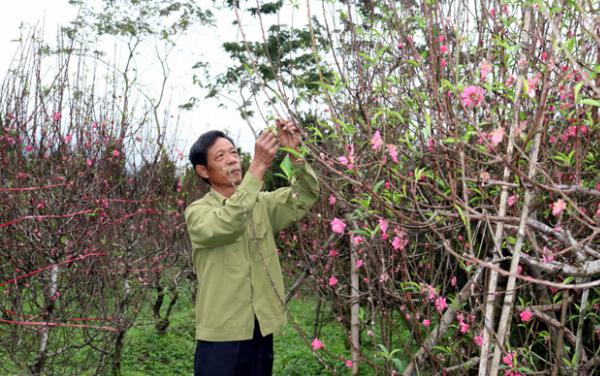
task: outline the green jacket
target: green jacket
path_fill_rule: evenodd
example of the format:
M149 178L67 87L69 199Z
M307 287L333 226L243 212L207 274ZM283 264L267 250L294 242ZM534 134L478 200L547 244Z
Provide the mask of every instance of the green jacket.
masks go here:
M231 341L252 339L255 315L258 320L263 336L276 332L286 323L286 315L281 303L284 298L283 278L273 235L303 217L318 198L319 188L315 173L306 163L295 164L296 176L290 187L281 188L273 192L260 192L263 182L247 172L234 194L228 199L213 190L186 208L185 217L193 251L193 261L198 280L196 306L196 339L208 341ZM272 285L276 287L278 298Z

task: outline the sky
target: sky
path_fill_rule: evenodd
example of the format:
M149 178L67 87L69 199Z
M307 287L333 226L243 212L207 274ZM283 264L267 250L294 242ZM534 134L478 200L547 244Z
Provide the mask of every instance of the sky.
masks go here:
M171 104L168 109L178 125L178 130L172 130L174 148L187 154L188 149L201 133L213 129L228 130L235 141L247 152L253 152L254 138L248 126L239 116L234 106L223 108L216 99L203 100L198 107L191 111L180 110L176 107L191 97L203 98L206 92L192 84L193 66L199 60L208 61L211 65L211 71L215 74L224 70L230 60L221 47L224 41L242 40L238 29L230 24L234 16L230 14L217 14L217 28L204 27L199 28L179 39L169 61L171 72L165 100ZM17 49L20 25L37 25L42 26L48 42L52 40L60 25L66 25L77 16L77 9L68 4L68 0L20 0L3 2L0 18L0 71L0 79L3 79ZM158 93L158 88L155 84L158 80L159 66L152 56L154 52L152 46L148 45L140 50L140 61L156 62L139 67L139 80L141 88L149 93ZM260 35L255 20L249 20L243 27L248 38ZM260 130L266 126L261 118L251 119L252 126Z

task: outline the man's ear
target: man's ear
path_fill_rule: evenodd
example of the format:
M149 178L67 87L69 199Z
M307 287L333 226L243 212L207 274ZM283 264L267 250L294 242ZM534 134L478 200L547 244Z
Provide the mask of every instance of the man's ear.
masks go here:
M205 167L207 166L201 165L200 164L195 166L195 170L198 175L203 178L208 179L208 169Z

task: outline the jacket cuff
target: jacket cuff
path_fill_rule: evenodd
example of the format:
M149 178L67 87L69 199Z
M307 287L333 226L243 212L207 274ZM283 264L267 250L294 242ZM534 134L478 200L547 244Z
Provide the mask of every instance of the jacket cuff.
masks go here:
M238 189L248 193L258 194L262 188L263 182L249 172L247 172L244 177Z

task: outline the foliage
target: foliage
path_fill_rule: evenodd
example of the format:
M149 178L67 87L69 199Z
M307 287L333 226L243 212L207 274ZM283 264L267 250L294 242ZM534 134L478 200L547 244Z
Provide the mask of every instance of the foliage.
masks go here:
M240 91L246 102L262 101L270 112L294 117L304 128L309 159L318 170L325 195L303 224L280 235L280 249L295 250L284 256L290 278L300 278L308 271L308 283L316 295L332 306L350 336L350 294L356 290L363 315L359 327L364 333L372 320L383 323L378 340L388 373L394 370L393 354L408 353L417 348L405 374L482 367L490 373L516 374L554 369L561 372L591 368L598 358L600 321L592 313L598 305L600 193L599 169L598 54L595 22L588 16L597 12L598 4L526 2L479 2L474 10L467 2L414 2L368 1L359 4L329 1L321 14L310 13L305 29L269 23L269 16L236 2L235 20L243 10L253 13L264 37L224 45L236 63L225 76L217 78L214 85ZM412 336L404 341L392 317L399 314ZM293 64L299 72L284 69L286 61L312 55L303 65ZM314 78L309 86L293 78L307 74ZM360 275L359 283L351 287L351 270ZM314 12L316 2L307 2L306 7ZM368 356L361 360L378 369ZM312 38L301 44L293 44L305 36ZM557 322L566 325L565 331L558 330ZM500 337L500 347L492 339Z
M3 333L0 339L0 373L13 372L12 364L22 373L64 374L67 369L74 373L119 374L123 350L123 340L152 291L171 290L188 274L187 255L188 246L181 215L187 200L174 166L164 149L145 137L145 129L134 124L144 124L144 114L121 113L121 100L128 92L118 83L103 85L124 95L98 95L93 88L102 87L98 81L87 81L82 73L88 62L85 58L75 59L73 49L59 48L55 58L59 62L54 84L50 85L35 71L49 60L40 47L42 42L33 34L22 46L21 58L7 76L0 92L0 257L0 317ZM158 320L168 322L168 313L163 310L159 294L157 298Z
M225 2L241 32L240 12L247 12L261 29L262 39L226 43L234 63L223 76L202 81L212 97L225 90L241 94L240 115L248 121L254 114L253 102L269 107L267 113L294 118L303 130L306 157L319 174L323 196L303 222L277 235L284 272L291 282L301 283L317 299L310 323L290 321L305 348L283 345L282 360L312 354L305 371L331 373L360 372L417 374L468 373L478 368L488 374L518 375L543 372L564 373L593 372L600 359L600 251L600 156L598 14L597 2L401 2L374 0L359 3L332 0L321 3L306 1L307 23L299 27L264 21L284 10L285 2ZM1 353L0 366L60 373L79 347L90 347L99 356L81 359L81 367L95 366L97 372L119 372L124 340L149 294L176 290L182 278L194 279L184 265L187 245L180 213L196 193L191 169L177 177L161 141L155 148L137 141L136 121L126 100L101 103L65 91L70 85L65 69L57 75L58 85L46 85L23 64L4 84L0 98L0 190L1 280L1 316L8 324L0 340L3 349L16 342L23 345ZM74 327L32 329L24 320L63 324L80 317L105 317L106 331L85 324L79 336L67 337ZM161 29L136 19L102 18L119 27L99 30L131 37ZM105 98L129 97L127 74L124 84ZM360 333L353 352L350 346L353 328ZM95 249L103 256L90 256L81 249ZM46 341L63 352L50 353Z

